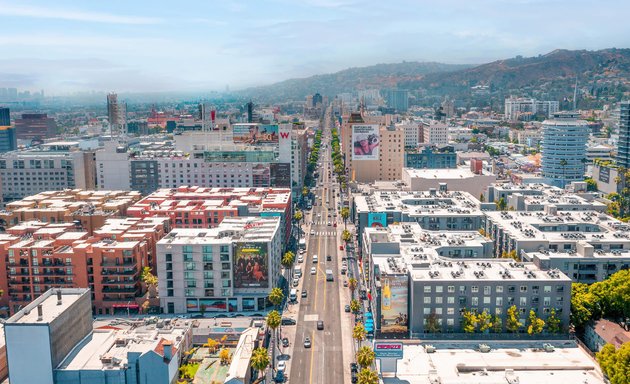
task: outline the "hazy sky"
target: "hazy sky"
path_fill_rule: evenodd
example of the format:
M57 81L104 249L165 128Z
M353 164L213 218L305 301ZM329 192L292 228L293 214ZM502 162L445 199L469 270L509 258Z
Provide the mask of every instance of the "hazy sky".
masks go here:
M533 56L558 48L577 49L626 48L630 46L630 1L626 0L350 0L238 0L177 1L143 0L71 1L0 1L0 87L12 86L34 90L44 88L49 94L89 90L152 91L223 90L227 84L233 89L340 70L348 67L406 60L435 61L450 63L480 63L518 55Z

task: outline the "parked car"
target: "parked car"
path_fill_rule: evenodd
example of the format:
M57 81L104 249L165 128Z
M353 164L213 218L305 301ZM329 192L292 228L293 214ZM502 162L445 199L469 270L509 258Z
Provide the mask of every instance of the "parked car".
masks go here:
M282 360L280 361L279 361L276 367L276 370L279 371L285 371L286 369L286 361Z
M287 347L289 346L289 342L288 337L287 339L286 337L282 339L282 345L283 347Z
M346 287L348 287L348 281L346 280L344 280L343 286Z
M291 318L287 318L285 317L281 319L281 325L296 325L296 320Z

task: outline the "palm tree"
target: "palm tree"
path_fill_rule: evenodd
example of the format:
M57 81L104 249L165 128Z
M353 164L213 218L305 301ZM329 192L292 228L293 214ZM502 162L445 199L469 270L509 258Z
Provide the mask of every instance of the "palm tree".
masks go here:
M259 347L261 348L254 349L250 360L250 366L259 373L258 377L263 375L265 369L270 365L270 361L267 349L263 347Z
M358 351L356 355L357 359L357 363L363 368L368 368L368 367L372 366L373 363L375 359L375 354L373 350L368 346L362 346Z
M277 340L278 342L277 333L277 328L280 326L281 322L281 316L278 311L274 310L273 310L268 313L266 320L266 324L273 332L274 343L277 347ZM272 351L273 359L275 362L275 347Z
M354 327L352 336L357 342L358 347L360 347L363 340L365 340L367 333L363 324L359 322L355 327Z
M562 166L563 172L563 189L566 185L566 179L565 168L568 163L566 159L562 159L559 164Z
M276 287L271 290L268 296L268 300L277 308L282 302L284 298L284 294L280 288Z
M364 368L358 373L357 378L357 383L360 384L378 384L378 379L379 381L378 374L375 372L368 368Z
M348 287L351 291L351 296L354 297L354 293L357 287L358 282L357 282L356 278L353 277L348 280Z
M346 222L350 214L349 208L347 207L343 207L340 212L341 216L344 221L344 229L346 229Z
M358 300L354 299L352 301L351 299L350 308L352 313L357 314L361 308L361 305Z

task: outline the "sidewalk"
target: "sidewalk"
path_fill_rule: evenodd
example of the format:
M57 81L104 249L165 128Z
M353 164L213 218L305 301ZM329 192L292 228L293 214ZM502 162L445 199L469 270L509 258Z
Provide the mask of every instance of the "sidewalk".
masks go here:
M355 349L352 333L354 326L354 316L350 313L345 313L345 305L349 305L351 300L351 293L349 288L343 286L343 281L348 281L348 276L346 273L339 285L340 306L339 310L341 315L342 342L343 360L344 383L351 383L351 378L350 363L354 361ZM344 244L344 250L340 251L337 245L338 265L338 270L341 270L342 264L342 259L346 254L345 242L341 239L341 234L344 230L343 221L338 214L335 219L339 223L337 227L337 244Z

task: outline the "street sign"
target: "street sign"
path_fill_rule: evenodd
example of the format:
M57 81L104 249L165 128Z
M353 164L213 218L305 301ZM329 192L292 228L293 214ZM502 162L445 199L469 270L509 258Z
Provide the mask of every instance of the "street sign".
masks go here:
M388 342L380 341L374 343L374 350L376 359L388 358L403 359L403 343L397 342Z

